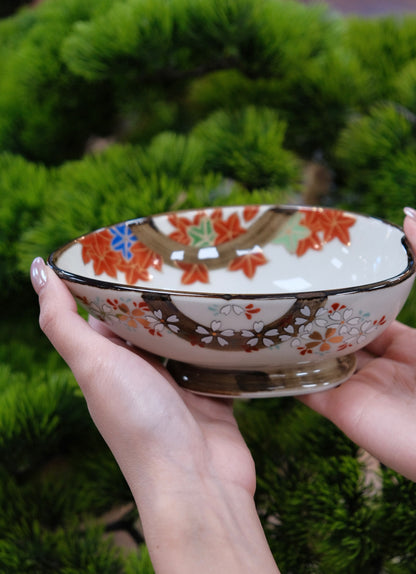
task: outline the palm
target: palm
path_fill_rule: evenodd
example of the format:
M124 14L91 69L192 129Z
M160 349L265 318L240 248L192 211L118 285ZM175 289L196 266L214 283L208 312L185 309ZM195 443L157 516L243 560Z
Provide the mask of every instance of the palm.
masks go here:
M416 479L416 340L416 331L396 321L384 334L358 355L359 370L350 380L339 387L325 392L303 397L301 400L331 420L355 442L367 450L381 462L410 478Z
M106 380L103 374L98 396L88 397L88 388L83 384L95 422L114 452L133 452L138 446L118 444L128 436L130 442L143 442L143 436L160 462L174 460L181 469L199 473L230 484L239 485L253 495L256 481L254 464L250 453L240 433L233 414L232 402L195 395L178 387L167 372L156 360L130 348L112 335L102 323L90 319L90 325L100 334L101 355L107 359L100 366L104 373L109 372L111 376L108 392L112 392L111 403L106 396ZM113 391L115 384L117 392L115 397ZM118 365L115 371L110 365ZM123 432L123 427L130 431ZM122 420L119 413L123 413Z

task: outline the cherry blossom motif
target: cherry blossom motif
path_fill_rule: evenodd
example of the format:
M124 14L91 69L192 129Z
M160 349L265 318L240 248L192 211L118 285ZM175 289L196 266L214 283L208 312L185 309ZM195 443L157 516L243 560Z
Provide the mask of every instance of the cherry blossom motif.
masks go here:
M241 351L251 352L286 344L303 356L341 351L362 343L380 327L384 326L387 320L385 314L380 318L372 319L369 313L357 313L345 305L336 302L327 307L321 307L313 314L309 304L297 309L295 319L290 323L267 325L261 320L255 321L247 328L237 330L224 326L220 320L212 320L209 326L198 325L192 330L187 330L184 318L180 311L164 313L163 308L152 310L144 300L124 301L122 296L92 301L85 297L77 297L78 302L86 308L90 314L102 321L110 323L117 321L125 325L130 330L144 328L152 335L160 337L167 331L187 341L192 345L204 347L208 345L226 350L231 343L230 338L236 335L237 339L233 339L233 346L238 339ZM219 308L217 305L208 308L214 316L220 314L227 316L234 314L238 317L245 317L249 320L262 309L250 303L246 305L237 305L229 303Z
M112 307L112 309L116 310L118 309L119 301L118 299L113 299L107 298L106 301L106 303Z
M343 334L347 333L350 329L355 328L362 322L362 318L358 316L354 316L354 312L352 308L348 308L344 305L342 305L335 303L328 309L322 308L318 310L315 320L316 325L320 327L324 327L328 325L336 326Z
M118 312L116 316L118 320L126 324L128 327L136 329L140 324L147 328L148 324L146 319L144 316L144 310L143 306L133 301L133 305L131 309L126 303L120 303L118 306Z
M280 334L279 338L281 342L289 342L292 347L298 348L302 343L302 341L308 341L311 333L313 329L313 322L302 324L297 331L297 334L295 334L295 329L293 325L289 325L285 327L282 334Z
M386 322L386 317L372 321L368 318L368 314L356 315L352 309L338 303L334 303L329 308L323 307L318 309L312 321L310 308L306 305L301 309L293 324L286 325L278 336L281 343L289 343L291 347L295 348L303 355L317 351L321 353L333 350L340 351L357 344L362 344L373 331ZM325 329L324 335L315 328Z
M261 308L256 307L251 303L243 307L238 305L233 304L229 304L224 306L220 308L220 313L228 316L231 312L238 316L244 314L247 319L250 320L254 314L260 313Z
M242 330L241 333L242 337L249 339L244 343L252 348L257 347L260 342L266 347L270 347L275 345L275 341L270 337L275 337L279 334L277 329L270 329L263 333L264 325L263 321L258 321L253 324L252 330Z
M222 347L229 345L229 341L225 339L234 335L234 330L228 329L221 330L221 321L212 321L209 329L200 325L196 328L196 334L203 335L200 341L206 345L211 344L215 340Z
M84 295L83 297L75 296L76 300L87 310L90 315L99 320L103 322L111 322L117 318L116 316L114 307L109 304L108 305L108 301L101 304L98 302L93 301L89 301Z
M315 324L321 328L329 326L336 328L340 336L343 336L343 341L338 350L342 350L355 344L360 344L364 342L368 336L376 327L371 321L363 319L363 317L355 315L352 309L338 303L333 303L329 309L322 308L318 310L315 320Z
M300 316L296 317L295 320L295 325L303 325L310 321L311 314L311 310L309 306L305 305L300 311Z
M180 319L174 314L170 315L165 318L163 316L162 309L158 309L154 311L152 315L146 315L145 318L148 324L150 334L155 335L155 334L161 336L162 331L166 328L175 334L179 333L180 329L178 325Z
M329 351L332 345L336 345L342 343L343 339L342 335L337 335L337 328L329 327L326 331L324 335L317 331L312 332L309 336L310 341L303 347L298 348L302 356L303 355L312 353L312 350L316 347L322 352Z

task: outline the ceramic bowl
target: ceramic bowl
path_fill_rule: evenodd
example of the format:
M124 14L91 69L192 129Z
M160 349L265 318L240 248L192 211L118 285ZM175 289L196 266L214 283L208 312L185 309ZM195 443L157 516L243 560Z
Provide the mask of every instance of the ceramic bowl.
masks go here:
M167 359L167 367L179 384L197 393L218 396L260 397L302 394L330 388L348 379L356 367L355 353L381 334L396 317L410 292L415 276L415 259L405 235L399 227L371 217L333 209L260 205L180 211L141 218L99 229L74 240L54 252L49 259L50 266L65 282L76 299L93 316L105 322L112 331L130 343Z

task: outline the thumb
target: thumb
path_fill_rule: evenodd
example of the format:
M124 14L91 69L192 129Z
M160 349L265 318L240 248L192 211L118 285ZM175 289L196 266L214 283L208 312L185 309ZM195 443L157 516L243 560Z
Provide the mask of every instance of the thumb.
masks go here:
M39 298L40 311L39 322L41 328L52 344L74 373L76 377L81 369L90 364L91 350L105 343L105 338L95 331L78 313L76 302L66 286L39 256L32 262L30 275L33 287ZM79 381L88 380L89 377L80 376Z
M407 206L404 210L406 216L403 225L405 233L414 251L416 252L416 210Z

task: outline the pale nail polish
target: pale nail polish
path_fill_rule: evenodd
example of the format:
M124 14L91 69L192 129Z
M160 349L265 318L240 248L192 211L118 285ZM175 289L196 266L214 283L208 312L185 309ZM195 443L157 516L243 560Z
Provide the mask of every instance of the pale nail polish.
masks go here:
M405 207L403 211L404 211L405 215L406 215L415 220L416 220L416 209L415 209L411 207Z
M47 272L45 263L41 257L37 257L33 261L31 266L30 273L32 284L34 289L38 294L47 281Z

